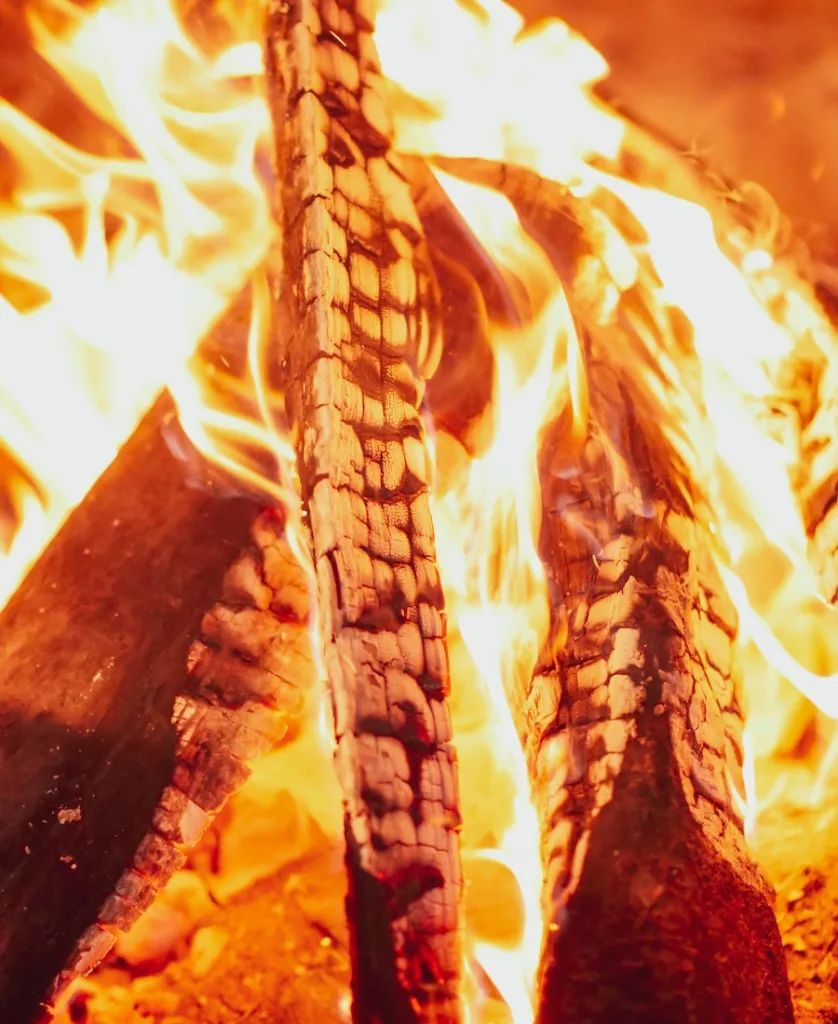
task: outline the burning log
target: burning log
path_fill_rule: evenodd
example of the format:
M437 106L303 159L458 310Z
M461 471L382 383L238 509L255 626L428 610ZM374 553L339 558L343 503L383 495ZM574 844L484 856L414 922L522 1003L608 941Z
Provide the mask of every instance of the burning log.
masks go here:
M836 410L838 406L838 362L812 357L807 353L797 353L789 369L794 382L796 409L800 432L801 465L797 480L799 498L809 543L810 559L819 579L822 596L832 604L838 604L838 444L836 440Z
M402 162L411 186L411 192L426 238L441 298L442 333L445 341L439 365L428 383L424 401L432 416L435 427L444 429L462 443L475 445L481 417L491 400L494 360L489 341L489 324L516 327L522 321L514 299L502 276L442 187L426 162L417 158L405 157Z
M564 283L583 338L589 399L583 436L561 416L543 437L540 468L543 516L540 547L552 594L551 636L531 684L515 708L529 763L543 835L546 934L540 966L540 1021L693 1020L792 1021L793 1015L770 888L748 854L734 790L742 791L742 717L734 649L738 620L715 565L710 537L691 475L660 418L660 407L644 380L657 373L658 385L671 386L644 340L660 314L644 303L642 282L621 296L602 261L601 220L565 190L525 170L477 161L444 161L445 168L507 193L527 229L541 242Z
M295 431L303 503L309 513L337 741L336 764L344 795L355 1018L362 1021L458 1021L458 906L460 898L456 764L446 703L448 672L443 606L428 499L428 460L418 408L424 384L439 356L438 297L428 254L406 179L389 143L391 129L382 98L372 30L372 4L301 1L270 4L267 72L277 145L278 185L283 215L284 265L295 273L280 276L277 337L288 409Z
M31 571L0 616L0 693L2 697L2 849L0 1001L14 1020L26 1020L127 863L150 822L155 803L170 774L173 739L166 708L172 702L201 609L218 586L223 569L243 541L256 510L250 500L224 500L184 483L182 469L168 447L162 430L172 414L169 402L161 399Z
M113 944L116 930L129 927L184 858L182 848L193 842L247 772L245 761L276 741L312 675L307 639L308 594L283 540L281 519L248 497L224 495L186 481L182 461L171 451L165 435L178 432L170 399L161 398L48 548L0 615L0 698L2 767L0 857L6 869L0 891L0 999L10 1020L29 1021L59 971L59 985L93 967Z
M785 293L772 297L776 318L796 336L797 346L776 384L775 413L782 410L785 432L795 434L799 457L793 479L809 543L810 560L819 580L823 597L832 604L838 603L838 447L835 442L838 387L835 353L836 299L834 273L813 261L805 247L796 239L771 202L758 188L740 189L713 173L694 157L687 161L675 144L637 123L628 123L621 170L630 165L633 178L702 205L711 213L721 249L738 266L747 246L731 247L731 238L750 239L756 248L766 244L774 256L772 273L782 284L785 292L798 300L790 316ZM824 309L823 321L797 321L805 304L810 310Z
M633 383L613 368L604 348L590 358L591 421L579 466L574 473L563 456L560 431L546 442L542 467L543 505L542 552L554 591L554 632L567 634L557 654L540 665L524 706L528 754L544 830L546 913L557 930L548 932L541 965L541 1021L692 1020L700 1012L708 1021L793 1021L792 1010L770 890L748 854L732 787L742 781L742 722L733 650L737 619L716 570L702 528L673 471L671 449L645 416Z

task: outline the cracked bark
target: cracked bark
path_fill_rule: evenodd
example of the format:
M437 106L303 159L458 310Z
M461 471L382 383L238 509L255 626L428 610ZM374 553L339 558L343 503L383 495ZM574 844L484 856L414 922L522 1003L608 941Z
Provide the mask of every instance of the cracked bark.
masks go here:
M447 707L448 671L444 613L428 499L428 460L419 408L425 380L440 357L438 297L429 255L403 170L389 147L391 131L382 97L377 57L372 39L372 3L303 0L269 4L267 69L275 132L286 273L277 273L279 377L294 428L303 501L309 517L320 599L321 623L335 718L337 769L344 796L355 1019L363 1022L456 1021L461 1016L458 996L460 880L456 762Z
M748 1022L793 1021L782 950L769 887L749 857L732 786L742 794L742 721L735 654L736 615L716 569L702 505L668 433L654 392L671 386L654 356L655 318L664 315L644 294L642 279L625 292L619 289L600 260L604 223L590 206L529 171L480 161L440 161L445 169L507 193L525 226L546 250L566 288L585 354L591 408L583 437L576 436L566 412L546 430L541 446L542 524L540 551L548 573L552 609L551 634L531 684L513 698L543 832L545 937L540 972L539 1021L567 1024L637 1020ZM659 325L672 332L683 366L690 338L675 323ZM658 375L658 388L644 385L650 374Z
M673 478L663 434L634 412L638 405L632 383L615 372L604 350L593 356L590 366L592 420L578 466L562 457L561 430L547 440L542 465L544 515L541 547L553 592L555 654L542 662L523 705L527 751L543 830L545 919L558 928L546 934L540 974L540 1020L570 1022L665 1020L680 1024L694 1020L760 1022L793 1020L781 945L768 886L749 857L731 785L742 791L742 723L733 646L737 619L713 563L703 529Z
M161 790L139 843L123 860L124 868L91 924L81 935L56 982L54 996L75 976L88 973L113 946L118 931L127 931L153 901L231 795L245 782L250 773L249 763L278 744L300 714L317 675L310 649L308 579L289 548L281 515L273 508L256 515L236 557L227 567L216 590L220 597L203 616L196 636L179 668L180 687L172 705L171 720L175 734L174 755L166 786Z
M58 973L89 969L112 942L112 930L131 922L182 856L170 842L182 843L196 833L234 776L214 777L214 753L224 760L223 745L240 754L243 737L234 738L230 718L242 717L258 731L265 726L245 703L233 716L204 704L189 689L180 700L176 729L170 722L175 695L183 688L189 651L206 607L234 582L224 569L232 562L243 570L259 505L244 496L229 496L187 480L183 465L165 439L178 430L169 400L164 395L54 539L0 614L0 860L4 866L0 892L0 1000L10 1020L29 1021ZM205 651L194 649L190 686L209 675ZM209 642L235 623L218 623L212 636L206 621L203 629ZM205 759L194 760L195 739L203 734ZM123 873L139 845L138 873ZM179 793L168 788L176 764ZM73 947L90 923L98 920L105 928L94 927ZM154 818L157 838L143 838ZM254 586L243 578L241 590Z

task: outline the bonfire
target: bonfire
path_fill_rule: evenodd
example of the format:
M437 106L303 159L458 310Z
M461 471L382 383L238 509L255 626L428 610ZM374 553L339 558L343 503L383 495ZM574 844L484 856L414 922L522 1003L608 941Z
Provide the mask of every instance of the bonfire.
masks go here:
M608 105L596 90L608 67L591 45L557 19L530 26L502 0L99 0L31 0L17 22L22 48L61 101L52 112L0 104L6 196L0 215L0 309L5 360L0 389L0 923L0 1005L9 1024L355 1021L359 1024L578 1024L629 1022L776 1024L830 1019L812 994L836 976L822 862L831 820L822 810L835 751L838 570L838 334L780 213Z

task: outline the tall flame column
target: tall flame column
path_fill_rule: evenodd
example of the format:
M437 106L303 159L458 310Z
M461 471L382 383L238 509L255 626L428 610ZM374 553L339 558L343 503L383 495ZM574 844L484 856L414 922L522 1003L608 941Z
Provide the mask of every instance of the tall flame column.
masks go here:
M297 0L270 4L267 63L276 139L284 266L278 269L276 339L280 351L278 385L284 389L295 437L304 506L308 513L319 589L326 664L335 713L337 771L344 791L355 1019L363 1022L458 1021L458 913L460 886L456 765L447 706L448 671L443 606L428 499L428 462L418 404L440 347L436 286L409 188L389 144L391 130L381 96L370 3Z

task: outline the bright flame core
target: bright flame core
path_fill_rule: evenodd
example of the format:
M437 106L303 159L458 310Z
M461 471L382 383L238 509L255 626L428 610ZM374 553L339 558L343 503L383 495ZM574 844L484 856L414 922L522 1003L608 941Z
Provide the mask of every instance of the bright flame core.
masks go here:
M279 484L244 459L235 441L266 449L289 474L291 454L263 376L267 295L260 269L272 242L270 206L257 167L269 120L261 89L261 41L230 19L229 37L211 59L188 37L168 0L108 0L84 14L66 0L50 0L30 22L36 47L101 123L104 138L119 141L119 157L92 156L56 138L8 104L0 104L0 142L14 168L14 186L0 204L0 335L5 369L0 386L0 545L0 604L115 454L162 387L172 391L188 434L200 449L246 479L284 494ZM705 208L627 180L616 172L628 125L592 95L591 86L608 72L603 58L559 21L524 34L522 18L500 0L381 0L376 36L384 72L392 83L398 150L429 156L481 157L525 166L585 197L598 221L609 295L598 296L606 318L639 280L662 310L677 307L690 319L701 369L699 393L650 385L674 444L707 500L724 577L741 614L745 677L752 687L745 751L749 830L768 799L817 803L823 774L838 753L830 727L818 719L818 763L804 761L794 777L770 767L793 748L807 698L828 718L838 717L833 688L838 666L832 611L814 598L803 526L789 479L800 452L771 415L784 363L799 348L811 348L832 365L837 338L804 287L784 271L768 247L734 233L722 238ZM536 547L541 511L537 467L538 438L546 422L569 410L575 436L584 437L588 387L566 296L546 256L524 230L506 198L439 172L439 180L498 267L524 285L533 314L522 330L491 328L496 375L488 444L472 459L456 440L439 432L434 441L437 480L433 503L440 565L449 604L455 715L463 778L465 874L476 897L467 897L467 993L472 1021L485 1019L486 975L517 1024L533 1019L533 979L542 934L538 827L508 700L529 680L548 631L550 613L545 577ZM202 338L248 283L254 303L245 380L233 384L254 409L250 420L207 398L219 370L193 358ZM511 876L518 899L499 933L480 920L480 903L500 899ZM659 352L668 379L679 379L677 345ZM504 783L486 808L485 773Z
M21 524L0 567L0 601L9 596L23 572L115 454L160 390L167 385L181 408L184 425L198 434L208 414L198 403L186 365L199 342L260 264L272 237L268 200L256 172L257 144L268 128L268 115L254 79L243 76L240 46L211 61L188 39L168 3L155 0L115 0L83 15L74 5L57 0L47 8L51 26L60 17L61 33L33 15L30 21L36 48L102 122L103 138L121 140L126 157L96 157L67 145L5 103L0 104L0 141L15 171L14 190L0 209L0 273L11 282L0 297L5 372L0 387L0 440L14 467L9 486L12 511Z

